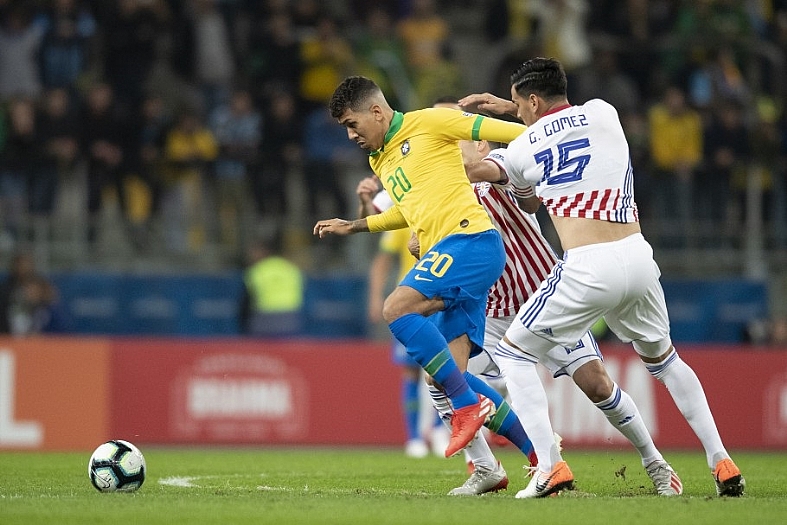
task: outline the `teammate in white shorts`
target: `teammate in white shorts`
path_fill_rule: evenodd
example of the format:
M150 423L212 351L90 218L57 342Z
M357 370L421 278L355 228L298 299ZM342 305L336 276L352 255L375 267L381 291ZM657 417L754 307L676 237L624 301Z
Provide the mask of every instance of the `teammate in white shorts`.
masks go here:
M598 98L577 107L567 103L565 73L560 63L554 59L537 58L524 62L511 76L511 102L487 93L470 95L459 101L462 107L518 116L530 128L511 143L502 165L513 186L532 186L549 213L565 253L535 294L522 307L497 348L498 362L508 381L513 410L523 415L522 422L536 449L540 471L517 497L545 497L573 484L573 475L551 439L552 427L543 425L544 418L524 417L533 406L545 406L542 388L534 364L548 355L564 352L571 354L593 323L603 316L611 330L623 341L631 342L652 375L667 387L675 403L702 443L719 495L740 496L746 482L723 446L701 384L693 371L678 355L671 342L667 309L651 247L641 234L633 191L633 176L627 142L615 108Z

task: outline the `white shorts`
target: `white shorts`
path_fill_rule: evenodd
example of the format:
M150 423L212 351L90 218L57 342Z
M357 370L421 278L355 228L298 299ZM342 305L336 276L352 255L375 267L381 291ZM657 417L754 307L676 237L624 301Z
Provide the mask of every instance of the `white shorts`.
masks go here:
M601 359L601 355L595 340L589 332L585 334L575 346L573 350L569 351L562 347L556 346L541 359L531 359L521 354L515 354L501 349L497 346L516 316L494 318L487 317L483 352L471 358L468 363L468 371L474 375L493 378L500 377L501 372L496 360L502 358L539 362L543 365L556 377L563 375L573 376L574 372L581 366L591 360Z
M635 234L618 241L590 245L568 250L539 288L522 307L506 333L506 337L527 355L540 360L557 346L572 350L599 318L604 317L609 328L624 342L633 342L638 354L648 357L657 357L671 347L668 315L662 287L659 281L660 271L653 257L652 248L641 234Z

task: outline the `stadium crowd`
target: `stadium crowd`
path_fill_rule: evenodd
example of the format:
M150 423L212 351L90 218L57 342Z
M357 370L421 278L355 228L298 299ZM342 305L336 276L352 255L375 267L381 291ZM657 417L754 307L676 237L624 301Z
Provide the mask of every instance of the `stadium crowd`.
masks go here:
M121 268L125 259L150 259L169 253L185 271L208 253L219 253L219 266L234 267L258 235L282 235L288 251L313 251L310 231L316 217L353 215L355 182L368 173L364 157L327 114L326 101L345 75L364 74L377 80L397 110L425 107L445 94L460 96L480 88L507 97L509 74L525 57L555 56L566 66L574 104L600 95L617 107L632 149L632 161L638 177L637 200L650 241L657 247L683 249L695 247L740 249L746 241L746 224L761 223L765 249L787 249L787 56L787 2L780 0L634 0L620 1L554 0L399 0L322 2L309 0L0 0L0 257L7 262L22 243L51 247L40 264L47 268L99 261ZM494 64L490 78L475 78L473 63ZM59 258L52 246L78 246ZM121 227L108 229L112 209Z

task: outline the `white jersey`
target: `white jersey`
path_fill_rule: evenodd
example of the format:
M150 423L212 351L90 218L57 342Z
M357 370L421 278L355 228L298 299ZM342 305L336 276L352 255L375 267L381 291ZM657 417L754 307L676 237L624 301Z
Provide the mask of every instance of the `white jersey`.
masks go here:
M624 223L638 222L638 211L634 199L633 176L627 142L615 108L603 100L593 99L581 106L566 106L544 115L509 145L504 167L512 185L520 187L532 185L550 214L565 217L577 217Z

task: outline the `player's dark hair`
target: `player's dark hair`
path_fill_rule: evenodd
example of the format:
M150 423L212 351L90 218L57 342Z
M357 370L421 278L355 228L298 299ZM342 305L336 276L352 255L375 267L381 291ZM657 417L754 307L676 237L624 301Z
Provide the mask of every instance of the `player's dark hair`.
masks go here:
M565 97L567 93L567 81L565 72L560 62L554 59L537 57L526 61L513 72L510 78L511 84L519 95L527 96L532 93L544 99L549 99L561 97Z
M432 105L441 104L458 104L459 99L456 97L452 95L445 95L439 97L435 100L434 101Z
M335 90L329 102L329 109L332 117L338 119L346 110L359 111L367 108L363 107L370 97L381 92L379 86L372 80L366 77L360 76L351 76L346 78Z

